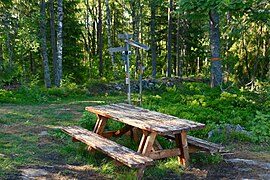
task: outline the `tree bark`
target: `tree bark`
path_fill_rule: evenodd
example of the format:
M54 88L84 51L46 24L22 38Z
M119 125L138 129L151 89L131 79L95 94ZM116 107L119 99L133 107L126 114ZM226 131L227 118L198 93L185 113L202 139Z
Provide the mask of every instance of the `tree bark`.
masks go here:
M55 78L54 79L54 83L57 84L57 77L56 79L57 73L57 56L56 41L55 24L54 6L54 0L50 0L50 22L51 38L51 47L52 55L53 69L53 73Z
M0 44L0 75L3 73L4 69L4 64L3 51L3 47L1 43Z
M211 60L211 87L214 87L219 86L221 89L222 83L222 72L220 54L220 38L219 19L219 14L215 11L211 11L209 12L210 24L210 42Z
M181 67L180 62L180 14L178 11L177 18L177 30L176 45L176 75L179 77L181 77L180 70Z
M50 73L48 61L47 49L46 40L46 27L45 23L46 19L45 10L46 7L45 0L41 0L40 2L40 6L41 22L40 28L41 30L41 41L42 51L42 55L44 70L44 76L45 84L46 88L50 88L52 87L51 84Z
M172 55L171 56L172 48L172 18L171 14L173 6L172 5L172 0L169 0L168 15L168 37L167 48L168 52L167 57L167 77L171 77L172 71L172 59L171 61Z
M89 4L89 0L86 0L85 4L86 6L86 14L85 25L86 23L85 29L86 27L86 32L87 36L86 37L83 35L84 40L85 44L85 47L87 51L88 57L87 59L89 63L89 78L92 79L92 57L93 53L91 56L91 46L90 48L91 39L90 26L89 22L90 20L89 15L90 11ZM93 34L95 34L94 32ZM93 46L92 48L94 48Z
M156 40L155 36L156 36L155 30L156 20L156 0L152 0L151 3L151 28L150 26L151 30L151 46L152 62L152 78L156 79L156 68L157 64L156 57L157 56L156 53Z
M106 0L106 6L107 18L107 22L108 38L108 43L110 48L112 48L111 32L111 26L110 22L111 18L110 15L109 0ZM115 67L114 56L114 55L115 54L111 53L110 52L112 65L113 67L114 79L116 80L118 79Z
M98 12L99 10L98 15L99 13L98 22L98 44L99 60L99 76L102 77L103 75L103 60L102 53L103 49L102 32L102 7L101 0L98 0Z
M34 74L36 74L36 62L34 58L33 59L33 54L31 50L29 52L30 65L31 67L31 72Z
M63 0L57 0L57 13L58 17L57 34L57 66L56 83L56 87L60 88L60 84L62 79L62 62L63 44L63 15L64 17L63 8Z
M7 46L9 54L9 66L12 70L13 66L13 51L11 45L11 41L9 29L9 22L7 13L5 8L3 8L4 24L6 32L6 38Z
M131 4L132 14L132 23L134 35L134 39L137 43L138 42L139 36L139 16L137 12L137 10L140 5L140 0L136 1L137 0L132 0ZM135 48L136 54L136 64L135 62L136 69L136 73L137 73L139 69L139 65L140 55L139 48Z

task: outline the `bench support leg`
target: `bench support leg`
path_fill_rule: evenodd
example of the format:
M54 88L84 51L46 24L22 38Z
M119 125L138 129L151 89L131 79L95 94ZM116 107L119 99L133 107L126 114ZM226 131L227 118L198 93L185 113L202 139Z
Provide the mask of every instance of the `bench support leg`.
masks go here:
M98 118L98 119L95 125L93 132L98 134L102 135L102 134L104 131L104 129L106 125L108 118L98 115L97 114Z
M104 131L106 124L108 120L108 118L98 115L97 114L98 119L95 125L93 132L98 134L101 135L102 135L102 134ZM95 149L89 146L88 147L88 151L92 154L94 154Z
M143 167L141 167L138 171L137 176L137 180L141 180L143 176L145 170L145 166Z
M143 131L143 133L140 143L139 147L137 152L141 153L142 155L146 155L146 156L151 153L152 148L153 150L153 145L155 141L155 139L157 135L157 133L155 132L151 132L151 133L147 131Z
M181 166L188 167L189 165L189 155L187 139L186 132L181 132L183 133L177 134L175 135L176 145L180 150L181 154L178 157L179 165Z

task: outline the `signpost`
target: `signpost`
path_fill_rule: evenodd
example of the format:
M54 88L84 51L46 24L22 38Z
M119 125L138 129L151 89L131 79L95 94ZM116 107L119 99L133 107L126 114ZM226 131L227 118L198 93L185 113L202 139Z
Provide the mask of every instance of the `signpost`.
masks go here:
M123 52L121 53L127 57L124 58L126 62L125 64L126 82L127 86L128 84L128 103L131 104L131 99L130 95L131 91L130 80L130 73L129 66L130 68L129 55L133 54L132 53L132 51L129 51L129 46L131 46L143 49L148 51L150 48L147 46L143 44L136 42L129 39L133 37L133 35L131 34L126 33L124 34L118 34L118 38L120 39L124 39L125 45L126 46L122 47L109 48L109 52L113 53L118 52ZM142 69L140 72L140 84L142 83ZM142 90L141 85L140 86L140 98L141 96Z

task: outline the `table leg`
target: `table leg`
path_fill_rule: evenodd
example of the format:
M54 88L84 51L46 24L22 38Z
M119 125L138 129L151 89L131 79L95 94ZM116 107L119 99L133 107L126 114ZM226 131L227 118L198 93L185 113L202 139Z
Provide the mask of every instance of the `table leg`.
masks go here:
M157 135L157 133L155 132L151 132L151 133L147 131L143 131L143 133L140 143L138 150L138 152L142 154L142 155L146 155L150 154L152 149L153 149L153 145L155 141L155 139Z
M186 167L190 166L189 165L189 155L187 139L186 132L183 132L179 134L175 134L176 147L179 148L181 153L178 157L179 165Z
M108 118L98 115L97 114L98 119L94 128L93 132L94 132L101 135L104 131L104 129L106 125Z
M97 116L98 118L94 128L93 131L93 132L98 134L101 135L102 135L102 134L104 131L104 129L108 120L108 118L98 115ZM95 149L90 146L88 146L88 151L90 151L90 153L94 154L95 150Z

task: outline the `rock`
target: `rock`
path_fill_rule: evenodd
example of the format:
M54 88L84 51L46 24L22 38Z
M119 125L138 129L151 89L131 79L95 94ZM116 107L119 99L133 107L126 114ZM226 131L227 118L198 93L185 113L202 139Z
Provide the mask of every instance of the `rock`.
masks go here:
M48 135L48 132L47 131L43 131L38 134L39 136L43 136Z
M270 178L270 174L259 174L257 175L261 178L259 179L265 180L269 180Z
M34 169L30 168L28 169L21 169L22 172L22 176L29 177L36 177L45 176L49 174L50 173L43 169Z
M212 137L214 134L218 134L219 135L223 133L224 133L224 129L225 131L225 133L228 134L234 132L242 133L248 136L251 136L251 133L246 130L245 129L245 128L238 124L236 125L226 124L228 125L226 125L223 127L218 126L218 127L209 132L208 133L208 138Z
M264 169L268 169L266 170L270 169L270 163L265 162L261 162L253 160L243 159L237 158L235 159L225 159L226 162L239 163L243 163L251 165L255 165L260 167Z

